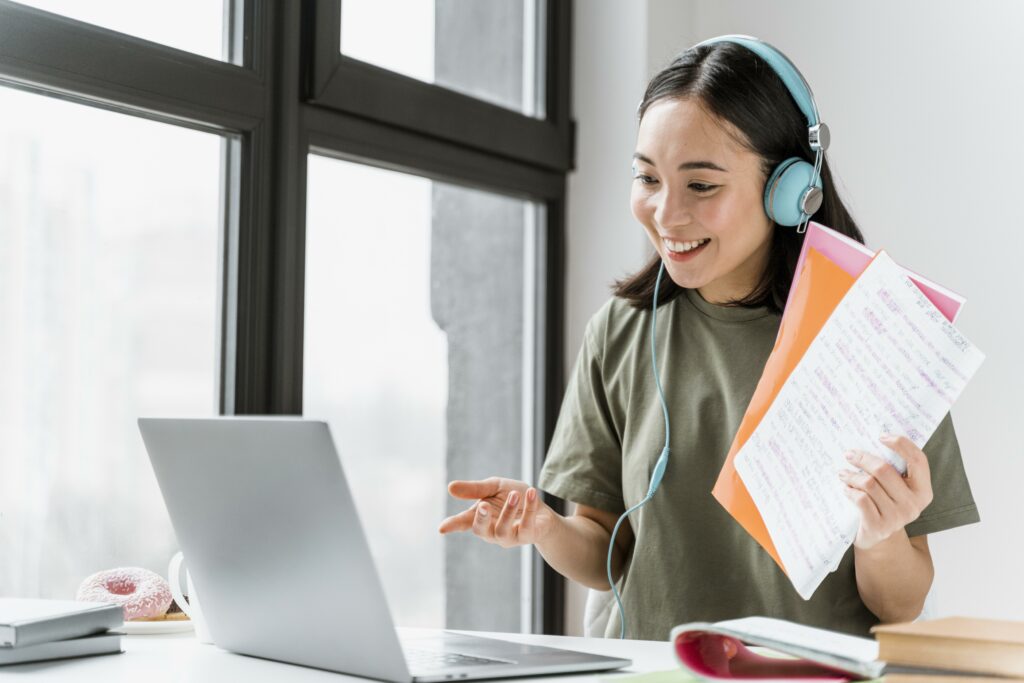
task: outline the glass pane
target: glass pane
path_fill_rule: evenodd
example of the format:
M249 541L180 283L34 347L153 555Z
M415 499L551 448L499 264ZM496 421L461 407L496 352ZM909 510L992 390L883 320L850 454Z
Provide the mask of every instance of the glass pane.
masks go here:
M524 359L528 292L532 263L527 257L532 238L531 203L351 163L313 156L308 169L307 251L305 296L304 415L329 421L397 624L408 626L521 630L521 552L504 550L469 537L441 537L436 530L442 517L468 507L469 502L448 500L446 481L499 475L519 478L532 464L532 444L523 435L532 425L522 402L533 380ZM488 600L488 610L473 608Z
M543 82L542 22L544 0L346 0L342 0L341 49L345 55L427 82L434 83L531 116L544 117Z
M87 574L120 566L140 566L164 573L177 544L136 425L138 416L161 415L201 416L216 414L216 380L220 138L0 87L0 110L6 112L0 138L0 388L0 595L71 599Z
M22 4L29 5L53 13L211 58L227 61L224 46L224 0L176 0L172 2L156 2L131 0L17 0Z

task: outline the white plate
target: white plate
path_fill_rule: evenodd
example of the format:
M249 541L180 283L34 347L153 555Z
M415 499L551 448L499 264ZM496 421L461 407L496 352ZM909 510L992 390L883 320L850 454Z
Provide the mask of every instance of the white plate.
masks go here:
M120 627L113 630L129 635L167 634L193 631L194 628L192 620L184 620L146 621L130 621L126 622Z

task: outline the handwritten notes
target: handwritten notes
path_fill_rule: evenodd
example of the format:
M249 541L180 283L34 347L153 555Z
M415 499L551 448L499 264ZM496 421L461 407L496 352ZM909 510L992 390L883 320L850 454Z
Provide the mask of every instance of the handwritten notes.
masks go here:
M941 314L885 252L880 252L852 286L807 350L735 460L736 469L758 509L795 589L807 600L829 572L834 571L857 534L859 513L845 495L837 471L848 466L843 453L856 448L881 455L903 473L906 463L877 440L884 433L905 435L921 448L984 360L984 356Z

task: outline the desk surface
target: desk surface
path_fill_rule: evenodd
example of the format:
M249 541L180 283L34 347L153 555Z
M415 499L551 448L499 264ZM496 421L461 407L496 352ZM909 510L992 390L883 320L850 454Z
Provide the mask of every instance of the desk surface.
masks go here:
M68 681L79 683L120 682L143 683L186 682L221 683L227 681L244 681L255 683L284 681L300 683L347 680L361 681L365 679L230 653L215 646L201 644L190 634L125 636L125 653L1 667L0 674L6 681ZM677 667L668 642L632 641L518 634L479 633L515 641L624 657L632 660L634 665L618 672L633 673L667 670ZM529 682L556 681L563 683L594 682L599 676L610 676L611 672L525 678Z

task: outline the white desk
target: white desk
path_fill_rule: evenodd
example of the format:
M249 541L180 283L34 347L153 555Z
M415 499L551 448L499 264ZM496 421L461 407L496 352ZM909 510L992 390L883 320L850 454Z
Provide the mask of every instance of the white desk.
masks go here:
M78 683L122 682L129 683L199 682L208 683L230 683L236 681L263 683L286 681L290 683L354 681L367 681L365 679L230 653L214 646L198 644L192 633L168 635L126 636L124 654L14 665L0 668L0 679L5 683L23 680L27 683L42 681L74 681ZM633 666L618 670L619 674L667 670L677 667L668 642L646 641L625 641L555 636L480 633L515 641L624 657L633 660ZM593 673L522 679L529 682L592 683L599 677L612 676L614 672Z

